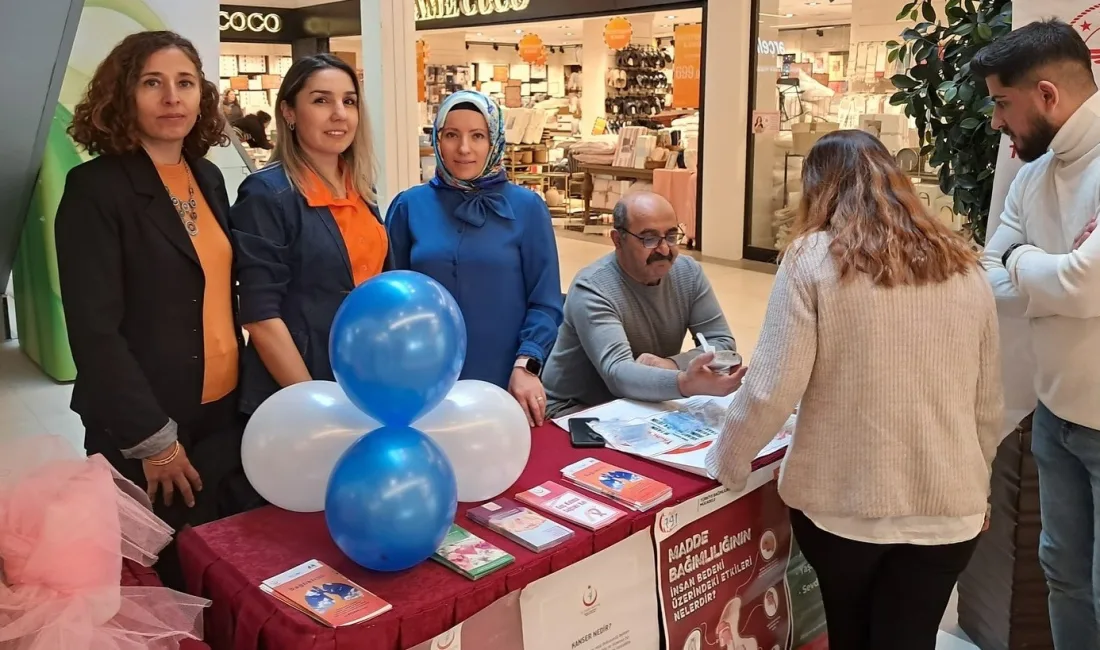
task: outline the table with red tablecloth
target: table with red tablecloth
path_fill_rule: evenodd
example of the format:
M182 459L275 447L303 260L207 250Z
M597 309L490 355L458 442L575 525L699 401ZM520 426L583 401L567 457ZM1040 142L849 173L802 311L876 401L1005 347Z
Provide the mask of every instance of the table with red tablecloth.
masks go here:
M391 574L368 571L357 566L339 551L328 534L322 513L295 513L268 507L181 532L177 542L189 591L214 601L206 616L206 641L216 650L293 650L353 648L360 650L402 650L437 636L505 595L606 548L651 525L659 507L647 513L632 513L595 534L563 521L576 532L574 538L558 547L536 554L469 520L465 514L472 504L459 504L458 523L516 557L515 563L474 582L430 560L407 571ZM260 582L311 559L321 560L393 605L393 610L369 622L332 630L259 590ZM666 505L682 502L715 486L713 481L608 449L574 449L566 432L549 423L533 430L530 460L519 480L503 495L509 497L549 480L561 480L560 469L589 455L670 485L674 495Z

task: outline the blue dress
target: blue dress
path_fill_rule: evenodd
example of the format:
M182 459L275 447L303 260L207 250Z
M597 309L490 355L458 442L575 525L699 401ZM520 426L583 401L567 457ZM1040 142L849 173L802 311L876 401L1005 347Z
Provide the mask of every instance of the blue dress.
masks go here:
M464 317L468 335L468 352L460 379L483 380L507 389L517 355L529 356L545 364L563 318L560 273L554 233L548 209L542 199L529 190L506 182L479 191L465 192L437 183L420 185L400 193L391 204L386 221L395 268L417 271L435 279L454 296ZM485 204L489 209L468 209L471 202Z

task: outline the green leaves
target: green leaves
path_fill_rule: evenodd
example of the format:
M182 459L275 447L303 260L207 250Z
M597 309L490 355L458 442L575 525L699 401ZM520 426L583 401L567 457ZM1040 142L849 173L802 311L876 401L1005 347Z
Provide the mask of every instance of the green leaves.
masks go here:
M936 12L931 2L923 2L921 6L922 15L925 20L929 22L935 23L937 20Z
M913 117L922 144L920 152L937 171L939 185L944 192L953 194L955 209L963 217L969 231L980 244L984 239L984 227L990 207L994 173L1000 136L989 124L995 107L982 82L971 75L968 64L980 48L1011 31L1011 0L947 0L938 15L933 0L915 0L904 4L897 20L923 21L904 30L899 39L887 43L890 61L907 61L907 54L913 53L910 70L890 78L897 91L890 97L890 105L903 107L906 114Z
M913 89L919 86L919 82L904 74L898 74L891 77L891 81L896 88L907 90Z

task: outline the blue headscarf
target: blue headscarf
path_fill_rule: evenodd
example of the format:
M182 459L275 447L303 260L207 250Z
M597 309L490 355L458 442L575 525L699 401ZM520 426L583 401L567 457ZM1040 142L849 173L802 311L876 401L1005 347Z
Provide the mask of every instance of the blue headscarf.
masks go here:
M485 191L508 181L503 166L505 143L505 120L500 107L488 96L476 91L462 90L447 97L441 105L433 127L432 140L436 161L436 175L430 183L435 187L455 190L464 193L464 201L455 209L455 217L476 227L481 227L490 214L509 219L515 218L510 205L501 193ZM452 109L456 106L465 103L471 104L479 110L487 122L490 148L484 167L479 176L471 180L461 180L454 177L446 168L440 150L440 134Z

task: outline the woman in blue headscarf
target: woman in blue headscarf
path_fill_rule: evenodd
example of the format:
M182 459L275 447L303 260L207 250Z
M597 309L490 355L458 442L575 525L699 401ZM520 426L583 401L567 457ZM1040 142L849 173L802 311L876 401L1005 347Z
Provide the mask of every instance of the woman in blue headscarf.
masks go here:
M434 278L451 292L461 309L468 331L468 351L461 378L487 381L507 389L523 407L532 426L543 424L546 402L540 374L562 323L562 300L558 258L550 214L543 200L531 191L508 182L502 163L505 144L504 118L498 104L479 92L461 91L448 97L441 106L432 132L438 172L430 182L398 194L389 208L387 226L396 268L413 270Z

